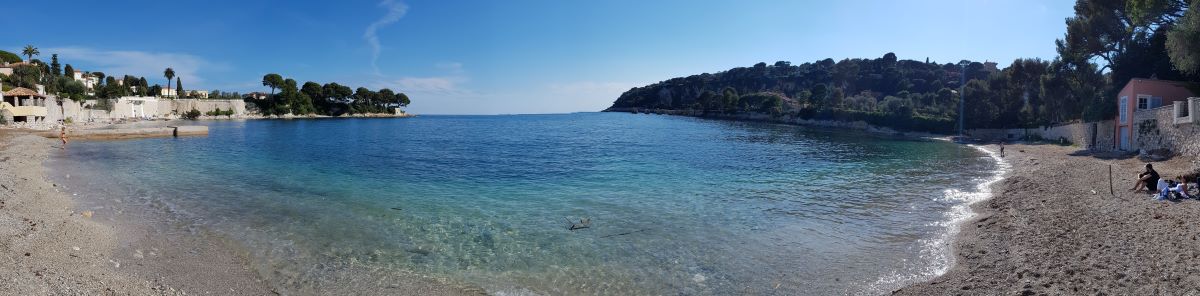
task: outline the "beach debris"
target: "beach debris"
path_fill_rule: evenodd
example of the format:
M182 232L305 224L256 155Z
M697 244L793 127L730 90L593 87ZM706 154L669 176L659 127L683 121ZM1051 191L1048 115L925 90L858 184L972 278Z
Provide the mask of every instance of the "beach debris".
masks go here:
M400 211L403 210L402 208L398 207L393 207L389 209L394 210Z
M82 249L76 246L74 246L71 248L75 251L79 251Z
M88 210L90 211L83 211L81 214L83 217L90 218L94 215L93 211Z
M564 218L569 225L568 230L572 230L571 231L579 229L590 228L590 218L581 218L579 222L577 223L573 222L572 220L568 218Z

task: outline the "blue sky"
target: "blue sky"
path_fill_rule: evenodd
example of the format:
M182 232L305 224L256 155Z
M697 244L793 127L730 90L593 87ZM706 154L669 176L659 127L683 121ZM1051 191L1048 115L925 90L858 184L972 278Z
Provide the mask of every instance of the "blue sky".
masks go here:
M824 1L427 1L423 0L271 1L45 1L6 2L6 11L19 12L23 17L0 19L2 49L17 53L26 43L39 47L44 61L53 53L77 69L144 76L152 83L163 83L162 69L171 65L179 74L186 89L266 92L260 77L273 72L301 81L336 82L353 86L386 87L409 94L413 101L409 111L424 114L498 114L596 111L605 108L624 90L670 78L782 60L800 63L829 58L875 58L892 51L902 59L954 62L963 59L999 61L1003 66L1020 57L1054 58L1054 41L1065 33L1064 19L1072 14L1073 1L1004 0L954 1L917 0L913 1L854 0Z

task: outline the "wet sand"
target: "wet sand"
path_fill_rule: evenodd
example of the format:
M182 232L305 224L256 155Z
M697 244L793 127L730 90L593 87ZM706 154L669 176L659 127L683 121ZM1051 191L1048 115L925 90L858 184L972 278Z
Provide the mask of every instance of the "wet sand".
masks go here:
M1050 145L1008 145L1006 159L1013 168L993 189L995 196L972 207L978 216L962 225L953 249L956 255L955 265L946 274L928 281L900 289L893 295L1196 295L1200 291L1200 200L1185 200L1177 202L1152 200L1149 194L1128 191L1145 163L1135 158L1108 159L1082 154L1079 148ZM1173 178L1192 169L1191 158L1178 158L1153 164L1161 176ZM1111 164L1114 195L1110 193L1109 168Z

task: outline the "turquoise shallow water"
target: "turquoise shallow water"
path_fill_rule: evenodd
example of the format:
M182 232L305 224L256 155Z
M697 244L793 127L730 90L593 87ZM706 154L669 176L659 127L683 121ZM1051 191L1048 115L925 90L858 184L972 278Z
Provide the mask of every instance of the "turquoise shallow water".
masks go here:
M473 116L426 116L404 119L285 120L209 122L211 134L203 137L73 143L48 165L86 206L124 212L151 212L151 216L219 234L248 249L255 269L280 290L314 294L335 285L355 285L370 290L390 274L413 272L476 285L498 294L590 295L876 294L934 275L949 265L944 248L954 220L964 216L964 204L979 194L979 184L994 177L997 164L976 149L943 142L883 139L858 132L815 130L792 126L617 113L585 113L561 115ZM591 219L591 228L570 231L565 220Z

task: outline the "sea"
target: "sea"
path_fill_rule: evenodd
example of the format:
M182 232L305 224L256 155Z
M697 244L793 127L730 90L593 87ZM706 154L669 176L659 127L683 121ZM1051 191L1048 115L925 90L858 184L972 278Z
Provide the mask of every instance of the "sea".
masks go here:
M209 136L73 142L46 162L52 178L71 192L82 210L143 214L122 216L153 228L191 229L190 235L211 235L247 250L250 269L283 294L319 294L332 288L377 289L370 279L397 274L416 274L507 295L877 295L935 277L952 267L951 245L959 223L972 216L969 205L989 197L989 185L999 180L1007 167L998 156L980 148L933 139L894 137L849 130L629 113L578 113L545 115L431 116L400 118L197 121L210 127Z

